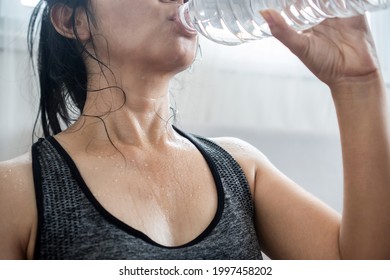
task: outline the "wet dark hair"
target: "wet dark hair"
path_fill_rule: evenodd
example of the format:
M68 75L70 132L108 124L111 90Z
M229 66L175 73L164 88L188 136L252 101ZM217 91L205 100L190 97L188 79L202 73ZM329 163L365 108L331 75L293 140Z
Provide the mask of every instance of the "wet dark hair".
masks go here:
M33 67L37 67L38 71L40 95L39 110L34 127L34 133L36 132L38 120L40 119L44 136L47 137L62 131L61 124L68 126L74 121L74 116L81 114L86 101L87 91L87 72L85 63L83 58L83 54L92 55L85 50L85 47L79 38L75 26L76 13L77 9L82 8L90 18L89 5L89 0L41 0L35 8L30 19L27 38L30 57L33 62ZM50 11L55 4L63 4L73 9L72 18L71 17L75 39L69 39L59 34L55 29L51 21ZM35 38L37 37L39 27L39 43L35 47ZM34 62L35 49L37 49L36 66Z

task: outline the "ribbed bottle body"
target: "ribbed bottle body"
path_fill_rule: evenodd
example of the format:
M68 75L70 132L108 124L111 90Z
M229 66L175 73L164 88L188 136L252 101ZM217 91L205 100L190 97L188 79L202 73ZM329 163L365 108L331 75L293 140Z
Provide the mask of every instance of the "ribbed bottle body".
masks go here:
M380 10L390 7L390 0L191 0L180 7L179 12L181 21L186 28L191 29L195 29L207 38L218 43L229 45L235 45L272 36L267 24L258 11L266 9L273 9L279 11L286 21L291 26L296 30L304 30L314 26L327 18L334 17L349 17L371 11Z

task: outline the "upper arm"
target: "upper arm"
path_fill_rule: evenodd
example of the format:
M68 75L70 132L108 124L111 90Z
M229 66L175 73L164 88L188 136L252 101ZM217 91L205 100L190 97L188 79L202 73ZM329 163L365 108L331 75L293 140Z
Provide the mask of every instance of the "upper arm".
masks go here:
M216 141L230 152L240 164L248 179L254 197L256 229L264 252L272 259L340 259L339 247L340 215L321 201L303 189L275 168L263 154L252 146L238 139L222 138Z
M20 158L8 162L0 163L0 259L24 259L32 257L32 240L34 224L36 214L35 197L33 188L33 184L31 162L27 155Z

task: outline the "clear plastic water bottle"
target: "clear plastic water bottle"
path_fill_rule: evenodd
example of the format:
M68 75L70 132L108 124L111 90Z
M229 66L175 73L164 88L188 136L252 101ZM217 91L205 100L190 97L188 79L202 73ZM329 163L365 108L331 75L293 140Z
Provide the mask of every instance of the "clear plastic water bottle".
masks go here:
M185 28L192 31L196 30L207 38L218 43L228 45L235 45L272 36L267 24L258 11L266 9L278 10L290 26L297 30L304 30L314 26L327 18L334 17L349 17L371 11L380 10L390 7L390 0L192 0L179 7L179 17L181 22Z

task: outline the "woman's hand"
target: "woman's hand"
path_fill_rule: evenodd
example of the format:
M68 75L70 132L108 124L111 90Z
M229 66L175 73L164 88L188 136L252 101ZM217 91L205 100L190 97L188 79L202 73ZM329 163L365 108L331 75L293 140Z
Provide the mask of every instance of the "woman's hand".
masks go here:
M374 43L365 16L357 16L350 18L339 19L337 18L328 19L316 26L306 31L299 33L292 29L277 12L270 10L260 12L268 24L274 37L281 41L286 46L321 80L327 84L330 88L337 87L340 83L351 82L378 74L379 64L376 56Z

